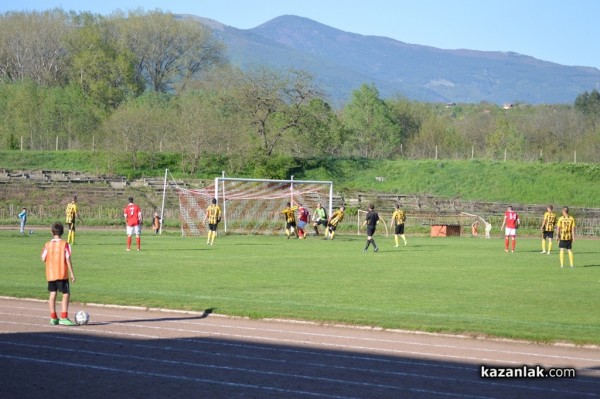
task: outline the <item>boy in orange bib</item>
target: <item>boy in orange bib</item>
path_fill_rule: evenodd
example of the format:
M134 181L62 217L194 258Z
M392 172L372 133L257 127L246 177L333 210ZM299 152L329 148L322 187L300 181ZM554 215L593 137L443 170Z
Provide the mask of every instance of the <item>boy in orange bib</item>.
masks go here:
M64 228L61 222L54 222L51 227L53 239L45 244L41 257L42 261L46 263L46 276L48 283L49 298L50 320L51 325L61 325L72 326L76 324L68 318L68 309L70 293L69 282L69 274L73 283L76 280L74 275L71 260L71 248L69 244L61 238L64 232ZM56 311L56 303L57 291L61 291L62 295L61 310L60 320Z

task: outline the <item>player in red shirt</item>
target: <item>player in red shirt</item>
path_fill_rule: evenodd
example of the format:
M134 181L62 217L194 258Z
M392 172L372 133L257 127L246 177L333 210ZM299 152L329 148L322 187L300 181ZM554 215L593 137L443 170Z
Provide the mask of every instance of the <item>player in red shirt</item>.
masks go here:
M140 251L141 247L141 238L142 212L139 206L133 202L133 197L128 197L128 205L124 209L124 217L126 221L127 227L127 251L130 251L132 240L132 235L135 234L136 236L137 250Z
M303 239L305 239L306 235L304 228L308 223L309 219L309 211L301 204L299 204L298 213L298 238Z
M520 220L518 214L513 211L513 207L510 205L505 213L501 228L505 228L505 252L508 252L509 248L509 238L513 239L512 240L512 252L515 253L516 239L516 231L520 224Z

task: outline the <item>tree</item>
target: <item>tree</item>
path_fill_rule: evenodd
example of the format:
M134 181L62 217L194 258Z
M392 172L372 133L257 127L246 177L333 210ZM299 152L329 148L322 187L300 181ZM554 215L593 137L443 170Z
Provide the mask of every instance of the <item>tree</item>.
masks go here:
M171 14L154 11L149 13L137 12L130 13L127 18L116 19L119 23L120 34L125 45L135 56L137 73L144 79L149 87L158 92L166 92L173 88L173 84L189 78L197 77L200 73L216 65L224 64L223 46L213 35L210 29L199 23L189 20L178 20Z
M137 170L142 164L140 157L144 152L150 154L150 162L153 163L155 159L154 155L160 152L161 147L172 128L173 121L169 114L171 98L166 95L158 93L150 93L126 103L113 112L104 123L102 128L105 135L105 146L114 153L127 155L132 169Z
M84 15L79 17L82 19L82 27L72 32L68 40L68 45L70 53L70 79L79 85L85 93L108 110L118 107L126 98L140 95L144 88L142 80L135 70L136 60L132 52L119 43L117 33L112 22L104 18L90 15Z
M265 69L247 73L243 76L244 82L241 88L242 106L250 125L252 134L257 141L257 148L261 156L268 157L272 155L286 135L296 134L310 125L311 118L309 117L308 106L312 100L319 97L320 93L313 85L312 77L305 72L290 70L284 76Z
M300 125L296 134L292 136L284 138L283 146L290 149L290 154L296 157L305 158L335 156L342 156L343 143L346 138L346 131L338 116L327 102L320 98L314 98L307 103L304 107L305 121Z
M379 97L379 93L375 86L363 84L360 88L353 92L351 101L345 107L343 113L343 120L351 135L351 139L348 144L357 150L357 155L369 158L386 158L397 152L403 137L403 133L398 125L394 120L393 114L386 102Z
M68 22L69 16L61 10L56 9L51 11L37 12L10 12L0 16L0 77L14 81L30 80L38 84L49 85L60 84L66 81L66 66L68 54L64 47L64 39L72 28Z

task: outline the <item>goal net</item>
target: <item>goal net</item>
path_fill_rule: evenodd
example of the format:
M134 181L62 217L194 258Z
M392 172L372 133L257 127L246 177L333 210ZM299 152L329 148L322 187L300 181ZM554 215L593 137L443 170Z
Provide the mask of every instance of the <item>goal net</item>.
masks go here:
M220 229L226 233L249 234L278 234L283 233L285 226L285 220L281 212L286 206L287 202L294 202L303 205L312 214L318 202L331 214L333 194L333 183L329 181L279 180L255 179L217 177L212 185L199 189L193 190L177 187L179 200L182 235L204 235L209 227L203 223L206 209L215 197L222 211L222 217Z

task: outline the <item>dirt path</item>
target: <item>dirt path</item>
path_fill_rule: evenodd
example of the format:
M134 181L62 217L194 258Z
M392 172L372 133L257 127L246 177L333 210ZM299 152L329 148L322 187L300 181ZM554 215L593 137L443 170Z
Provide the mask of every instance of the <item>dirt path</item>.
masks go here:
M600 398L600 349L545 345L444 336L286 322L223 317L219 315L105 307L72 304L71 315L82 308L90 312L92 322L86 326L70 327L50 326L45 302L0 298L0 364L2 368L0 398L55 398L73 395L89 398L157 398L172 397L201 398L529 398ZM503 367L535 366L576 368L577 378L493 379L480 377L480 365Z

